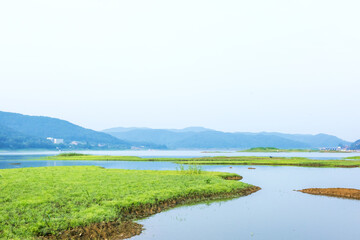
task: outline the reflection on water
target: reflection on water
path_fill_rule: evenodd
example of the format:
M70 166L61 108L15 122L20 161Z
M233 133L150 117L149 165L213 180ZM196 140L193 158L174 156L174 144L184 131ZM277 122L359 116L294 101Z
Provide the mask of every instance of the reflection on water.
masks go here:
M133 240L203 239L214 240L225 239L229 240L236 239L257 239L261 240L274 239L344 239L348 240L360 239L360 201L356 200L342 199L311 195L293 191L300 189L315 187L340 187L360 189L360 168L316 168L265 166L255 166L255 170L251 170L246 166L213 166L205 165L204 170L233 172L242 175L244 181L261 187L263 189L251 195L226 201L180 207L161 213L140 221L146 229L140 236L134 236ZM166 170L176 169L176 164L168 162L128 162L106 161L45 161L23 160L35 158L32 156L12 156L5 156L6 160L0 160L0 168L38 167L45 166L93 165L108 168ZM22 163L17 165L13 165L9 163Z

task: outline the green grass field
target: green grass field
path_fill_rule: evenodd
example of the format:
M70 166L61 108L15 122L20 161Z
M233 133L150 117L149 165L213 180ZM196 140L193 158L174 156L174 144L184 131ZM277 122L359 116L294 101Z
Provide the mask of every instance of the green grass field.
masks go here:
M183 164L206 165L212 164L227 165L261 165L284 166L314 167L360 167L360 157L351 157L352 161L346 160L318 160L306 158L298 157L293 157L289 158L283 157L259 157L255 156L221 157L210 157L188 158L144 158L129 156L99 156L91 155L69 156L58 155L56 156L47 157L44 159L51 160L91 160L106 161L110 160L117 161L168 161Z
M236 181L225 180L224 178L238 176L234 174L205 172L198 169L190 169L183 168L177 171L150 171L107 169L92 166L86 167L73 166L75 167L51 167L8 169L0 170L0 239L30 239L34 237L52 234L56 235L60 231L103 221L110 221L128 218L135 219L139 217L130 209L148 208L161 202L174 201L181 199L190 199L176 204L181 204L213 199L245 195L244 191L257 188L251 185Z

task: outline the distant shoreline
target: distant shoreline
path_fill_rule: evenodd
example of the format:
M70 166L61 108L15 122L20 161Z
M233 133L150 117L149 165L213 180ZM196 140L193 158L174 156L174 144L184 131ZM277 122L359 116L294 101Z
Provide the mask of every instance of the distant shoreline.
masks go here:
M345 153L360 152L360 151L354 150L338 150L340 151L334 150L330 150L312 149L283 149L268 147L258 147L256 148L252 148L244 150L236 151L239 152L275 152L273 153L280 152L310 152L329 153Z
M226 157L222 156L214 157L182 158L145 158L134 156L121 156L99 155L94 155L74 153L65 153L54 156L50 156L39 159L40 160L61 160L84 161L130 161L171 162L179 164L196 165L256 165L279 166L315 167L342 168L353 168L360 167L360 156L349 157L338 160L319 160L300 157L268 157L246 156Z

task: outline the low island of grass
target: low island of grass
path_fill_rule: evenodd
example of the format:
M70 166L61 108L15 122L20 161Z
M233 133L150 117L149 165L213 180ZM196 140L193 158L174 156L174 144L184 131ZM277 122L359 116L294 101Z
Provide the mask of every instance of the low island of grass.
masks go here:
M107 169L91 166L74 166L70 167L44 167L36 168L4 169L0 170L0 239L31 239L35 238L48 239L124 239L140 233L142 226L132 221L179 205L200 202L206 200L222 199L242 196L250 194L261 188L237 181L225 180L242 178L236 174L205 172L198 168L192 169L187 169L183 167L177 171L150 171Z
M43 158L47 160L83 160L112 161L167 161L181 164L202 165L259 165L282 166L314 167L332 167L345 168L360 167L360 159L356 157L352 157L352 160L343 159L339 160L319 160L300 157L271 157L245 156L227 157L223 156L211 157L187 158L145 158L130 156L112 156L90 155L67 156L62 154Z
M257 148L252 148L244 150L238 151L236 152L320 152L320 150L314 149L281 149L273 147L255 147Z

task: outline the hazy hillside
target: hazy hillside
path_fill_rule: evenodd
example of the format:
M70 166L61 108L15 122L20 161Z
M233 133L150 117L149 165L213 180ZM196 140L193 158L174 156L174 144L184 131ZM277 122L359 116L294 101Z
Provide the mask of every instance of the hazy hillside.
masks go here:
M242 149L256 147L298 148L309 148L332 147L336 147L340 144L350 144L347 142L334 136L323 134L313 135L293 134L271 133L227 133L199 127L176 130L170 129L131 128L115 128L104 130L106 132L120 139L131 141L141 141L152 142L158 144L163 144L172 149L222 149L231 148Z
M0 149L17 149L36 148L40 149L41 148L51 149L55 149L55 145L50 142L44 139L33 137L27 136L14 130L9 128L2 125L0 125Z
M43 138L50 137L57 138L61 138L67 141L83 141L93 143L101 143L122 144L127 145L127 142L122 142L115 138L107 134L88 129L86 129L66 121L54 118L38 116L31 116L14 113L0 112L0 124L24 134L37 137Z
M356 141L351 145L351 149L356 150L360 150L360 139Z
M339 138L335 136L326 134L319 134L315 135L305 134L294 134L274 133L265 133L263 134L273 135L292 140L303 142L308 144L315 148L326 147L336 147L340 144L345 145L349 145L352 143Z
M166 148L163 146L159 146L153 143L146 143L143 141L137 143L121 140L108 134L84 128L63 120L54 118L39 116L31 116L14 113L4 112L0 111L0 149L7 149L32 148L50 148L50 149L58 147L65 148L69 147L73 148L98 149L96 148L107 149L128 149L133 146L155 148ZM60 139L64 139L64 144L57 144L56 146L48 140L45 139L49 137ZM70 143L74 141L79 143L76 145Z
M114 127L116 128L112 128L103 130L103 132L109 133L120 132L129 132L135 130L145 130L143 131L150 130L155 130L155 129L147 128L128 127ZM199 132L210 131L214 131L214 130L202 127L186 127L188 128L180 129L163 129L165 130L173 132ZM157 130L162 130L160 129L156 129Z

